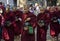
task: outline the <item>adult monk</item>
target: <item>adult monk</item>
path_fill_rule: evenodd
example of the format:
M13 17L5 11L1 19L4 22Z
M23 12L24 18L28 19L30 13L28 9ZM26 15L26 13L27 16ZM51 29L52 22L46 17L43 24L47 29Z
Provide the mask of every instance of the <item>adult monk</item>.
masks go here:
M19 39L20 39L21 35L21 29L23 26L22 18L23 12L18 9L15 8L17 7L13 7L12 13L13 12L15 16L15 21L13 25L14 27L14 35L16 40Z
M11 10L10 12L10 6L7 6L6 11L4 12L5 24L4 26L8 32L9 37L8 35L9 38L7 39L4 40L6 41L14 41L14 26L13 26L15 19L15 17L14 12L13 14ZM5 38L6 38L6 37L5 36Z
M40 10L40 12L37 17L37 41L46 41L47 30L48 26L46 22L46 16L45 11L42 7Z
M23 23L24 27L22 29L22 33L21 31L22 36L21 37L21 41L35 41L35 32L34 32L36 25L36 16L30 12L29 13L27 6L24 10L24 13L22 19L23 17Z
M57 38L59 32L58 29L59 29L59 25L57 13L55 10L55 8L51 7L50 10L50 31L51 35L53 38L54 41L56 37L57 41L58 40L58 36Z

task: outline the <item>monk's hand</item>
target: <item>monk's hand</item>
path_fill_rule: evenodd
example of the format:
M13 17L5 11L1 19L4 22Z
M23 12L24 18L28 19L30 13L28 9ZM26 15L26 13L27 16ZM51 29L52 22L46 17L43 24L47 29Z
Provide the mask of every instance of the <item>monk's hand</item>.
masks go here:
M28 30L28 27L24 27L24 30Z
M41 27L44 26L40 23L37 24Z
M26 19L25 22L28 21L32 20L31 19L30 17Z
M22 21L22 19L20 18L17 19L20 21Z
M9 23L8 26L9 26L13 23Z

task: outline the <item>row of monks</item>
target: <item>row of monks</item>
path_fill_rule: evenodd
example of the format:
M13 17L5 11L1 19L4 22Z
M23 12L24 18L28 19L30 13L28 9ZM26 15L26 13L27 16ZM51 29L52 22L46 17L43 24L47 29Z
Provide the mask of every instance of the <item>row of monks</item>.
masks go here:
M35 41L35 28L37 28L37 36L36 34L37 38L37 41L46 41L46 38L48 27L49 29L48 25L50 25L50 34L53 38L58 36L60 32L60 8L58 7L51 7L48 9L41 8L40 11L40 12L37 16L33 14L33 13L28 11L28 8L25 8L23 12L18 9L18 10L14 7L12 11L11 11L9 6L7 6L7 7L4 11L3 6L1 6L0 9L0 40L3 39L6 41L14 41L14 36L18 36L21 35L21 41ZM58 40L58 39L57 38L57 40Z

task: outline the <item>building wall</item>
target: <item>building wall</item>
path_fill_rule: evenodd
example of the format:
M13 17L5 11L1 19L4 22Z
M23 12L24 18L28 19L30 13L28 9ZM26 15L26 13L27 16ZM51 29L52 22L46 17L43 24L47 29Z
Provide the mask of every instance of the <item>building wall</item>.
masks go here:
M17 6L24 5L26 5L27 0L17 0Z
M38 4L46 7L47 5L46 0L17 0L17 6L21 5L20 4L24 5L32 3L33 4L38 3ZM23 2L22 3L22 1L23 1Z

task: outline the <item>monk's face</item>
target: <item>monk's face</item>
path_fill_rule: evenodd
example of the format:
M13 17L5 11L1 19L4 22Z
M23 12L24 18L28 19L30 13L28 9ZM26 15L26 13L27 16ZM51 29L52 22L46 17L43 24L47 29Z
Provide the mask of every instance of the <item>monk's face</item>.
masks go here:
M44 13L44 9L42 9L41 8L40 13Z
M1 10L0 8L0 14L4 13L3 12L2 8Z
M50 10L50 12L54 12L55 9L51 7Z
M10 10L10 8L6 8L6 12L9 12Z
M26 9L22 12L25 13L29 12L28 11L28 9Z
M16 11L16 7L13 7L13 11Z
M22 12L27 13L29 9L26 5L24 8L24 11Z

